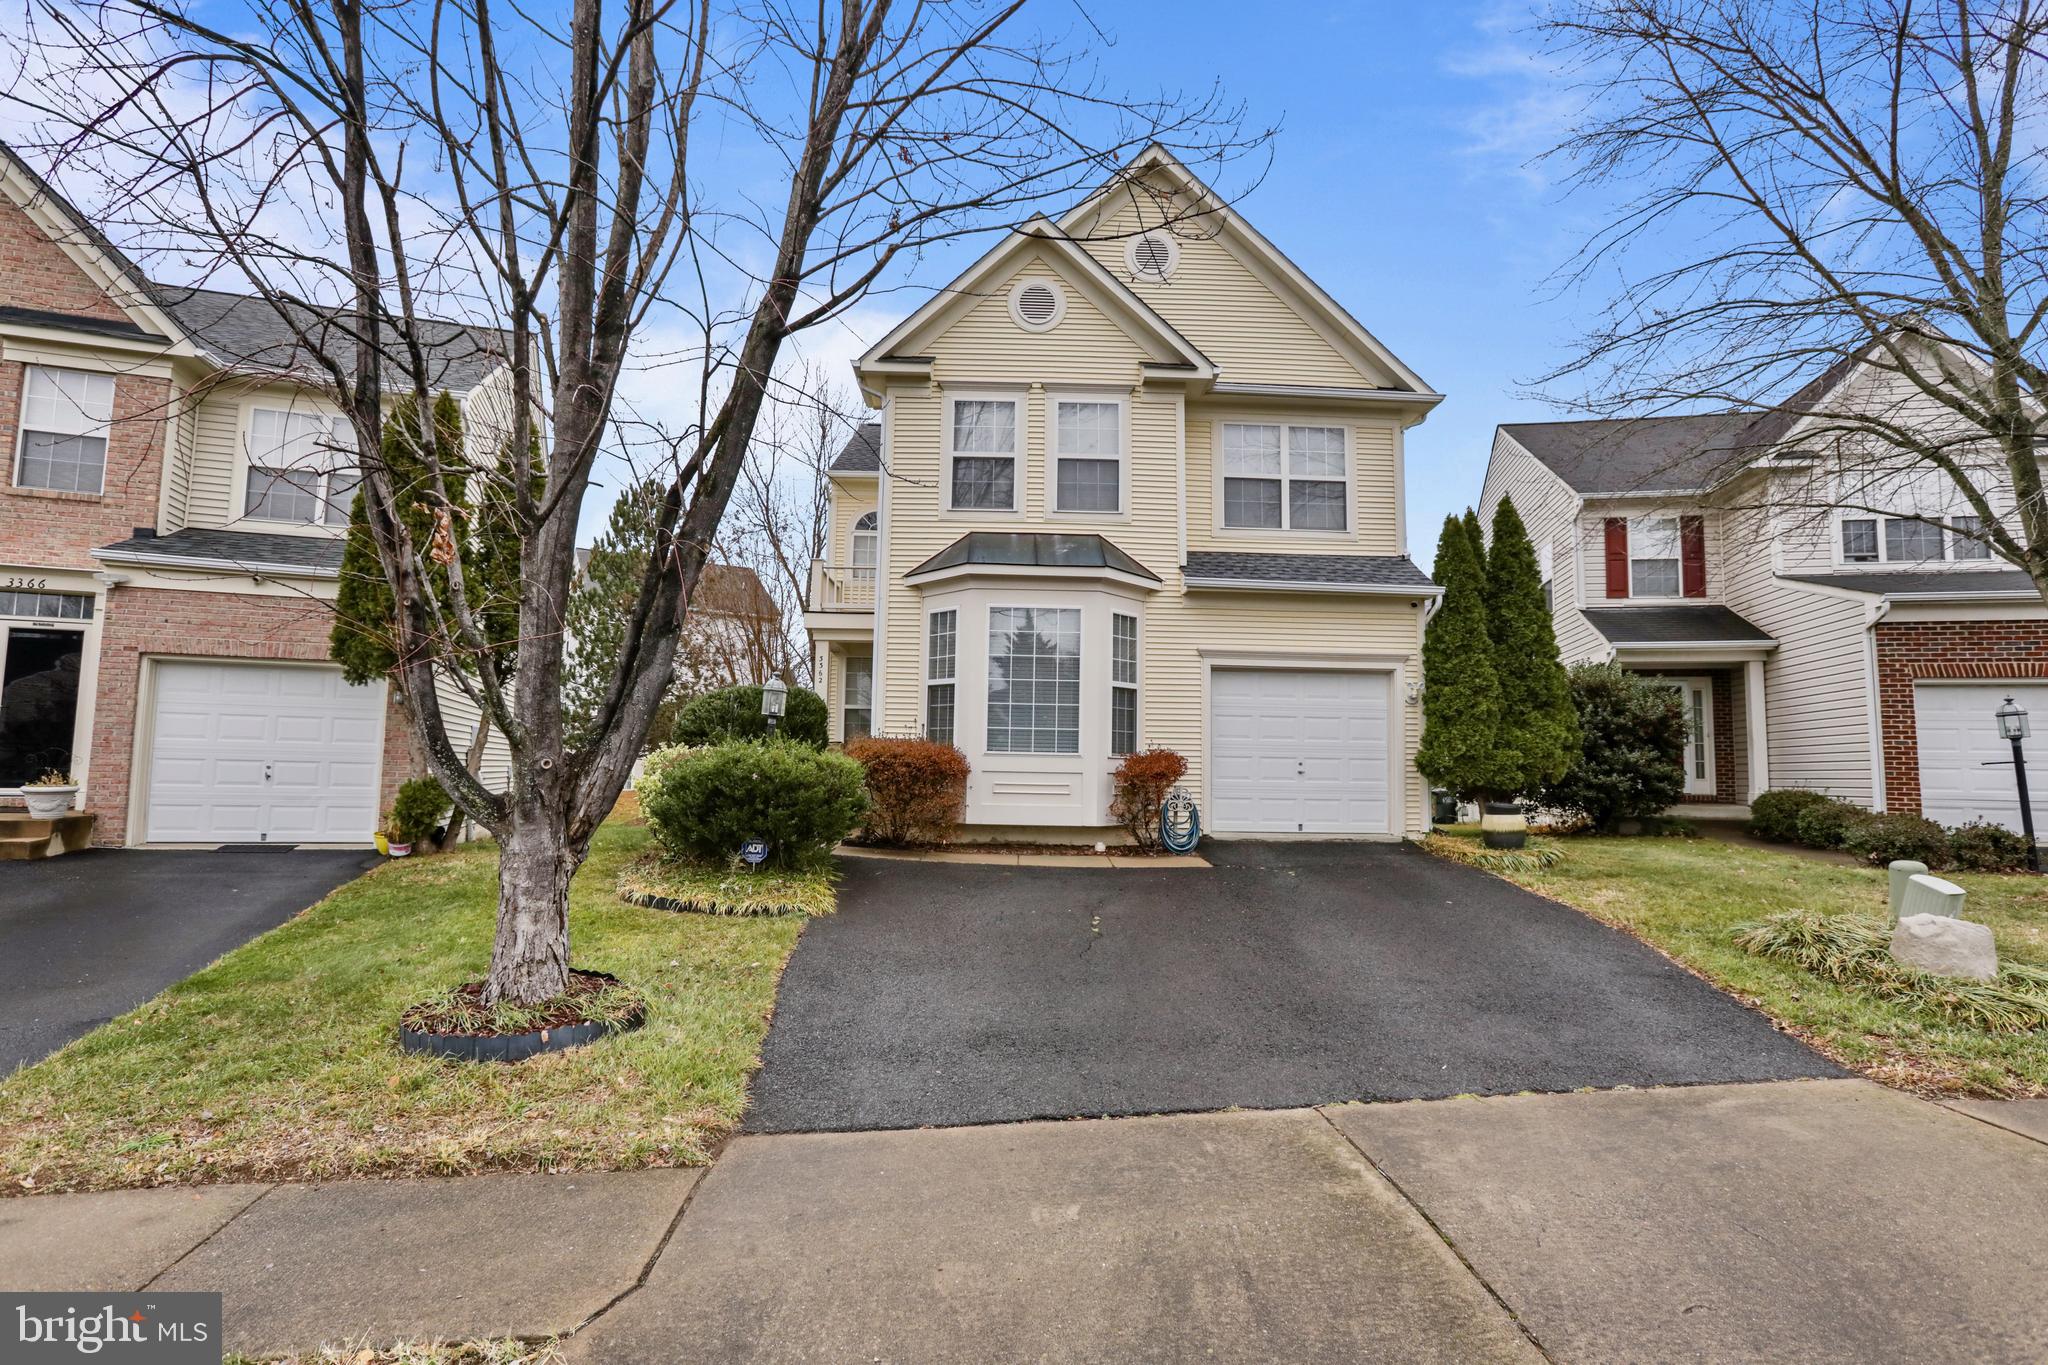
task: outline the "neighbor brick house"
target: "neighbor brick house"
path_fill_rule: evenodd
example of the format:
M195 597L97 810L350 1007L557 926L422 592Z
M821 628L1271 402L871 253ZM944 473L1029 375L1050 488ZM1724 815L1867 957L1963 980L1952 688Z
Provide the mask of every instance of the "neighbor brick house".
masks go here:
M72 774L99 843L366 843L399 782L423 771L386 684L350 687L328 660L329 613L356 476L340 414L321 394L290 329L263 300L152 282L15 153L0 146L0 433L7 445L0 485L0 811L18 799L19 784L53 768ZM488 405L503 403L500 335L448 324L433 338L431 386L459 396L477 429ZM458 724L474 724L475 709L449 690Z
M1879 810L1924 814L1949 825L1979 819L2019 824L2008 745L1998 738L1992 714L2007 694L2022 701L2048 735L2048 611L2028 575L1992 557L1978 521L1947 476L1857 440L1838 413L1877 413L1902 426L1948 420L1901 380L1862 364L1840 363L1775 410L1625 420L1508 424L1497 429L1480 505L1485 518L1510 494L1537 544L1561 652L1567 661L1610 660L1667 678L1681 693L1694 732L1687 756L1686 801L1742 803L1766 788L1812 788ZM1993 458L1972 470L2000 516L2013 507L2011 482Z

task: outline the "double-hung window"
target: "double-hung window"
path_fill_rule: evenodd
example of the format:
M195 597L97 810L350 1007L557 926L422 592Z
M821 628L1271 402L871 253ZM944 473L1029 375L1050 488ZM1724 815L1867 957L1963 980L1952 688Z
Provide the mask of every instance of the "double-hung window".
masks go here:
M991 607L990 612L987 697L987 749L997 753L1079 753L1080 720L1080 611L1074 608Z
M108 432L112 417L115 383L111 375L33 365L26 367L15 478L18 487L97 494L103 491Z
M243 514L251 518L317 525L346 526L360 476L353 459L351 430L346 419L316 413L256 407L251 413L248 441L249 466Z
M873 659L870 655L847 656L844 666L844 694L842 708L843 737L848 740L871 735L872 729Z
M1013 398L963 397L950 399L947 426L949 507L961 511L1014 511L1017 507L1019 436L1019 402Z
M1630 595L1638 598L1679 597L1681 593L1681 527L1676 517L1636 517L1629 520Z
M1841 559L1844 564L1915 563L1987 560L1991 555L1990 546L1979 537L1983 521L1974 515L1951 516L1903 517L1849 516L1840 519L1839 530Z
M868 511L855 522L850 539L851 578L856 582L873 583L878 561L879 525L877 511Z
M1065 513L1118 513L1122 512L1123 406L1113 399L1053 399L1054 511Z
M938 743L953 744L955 731L957 648L957 610L934 611L929 618L928 654L926 692L926 738Z
M1234 423L1221 423L1221 450L1223 481L1223 525L1228 528L1342 531L1347 527L1348 454L1344 427L1281 423Z
M1138 735L1138 619L1133 615L1112 613L1111 662L1110 753L1123 756L1136 750Z

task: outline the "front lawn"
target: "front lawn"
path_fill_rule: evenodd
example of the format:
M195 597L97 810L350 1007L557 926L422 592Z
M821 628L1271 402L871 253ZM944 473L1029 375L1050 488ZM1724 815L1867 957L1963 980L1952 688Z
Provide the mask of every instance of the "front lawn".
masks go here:
M647 994L650 1016L639 1031L513 1065L452 1063L401 1053L394 1043L399 1011L483 971L488 962L495 902L495 848L478 844L438 857L389 862L177 986L0 1084L0 1190L12 1193L200 1182L459 1173L487 1169L585 1169L700 1164L739 1118L782 968L802 921L673 914L627 906L615 894L620 870L649 847L645 827L616 818L601 829L571 893L573 963L614 974Z
M1838 866L1768 849L1741 847L1705 839L1573 837L1562 839L1565 860L1550 869L1504 873L1512 881L1623 928L1766 1013L1834 1059L1886 1083L1922 1092L2017 1096L2048 1095L2048 1038L2039 1033L2000 1035L1946 1025L1911 1008L1741 950L1732 941L1736 927L1780 910L1805 909L1831 914L1885 915L1886 875L1882 869ZM2048 877L1944 873L1968 890L1966 917L1992 927L2004 958L2048 967Z

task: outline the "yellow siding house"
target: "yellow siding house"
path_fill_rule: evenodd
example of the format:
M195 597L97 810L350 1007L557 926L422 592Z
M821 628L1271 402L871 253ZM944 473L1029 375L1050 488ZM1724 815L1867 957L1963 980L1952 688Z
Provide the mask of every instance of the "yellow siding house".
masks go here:
M1041 217L1014 232L855 362L858 382L879 418L858 432L832 466L828 558L815 566L807 620L836 739L865 733L930 736L959 746L972 764L966 820L982 836L1099 837L1109 823L1110 774L1122 753L1161 746L1184 754L1205 827L1216 834L1397 837L1426 829L1426 792L1412 762L1420 736L1420 643L1437 590L1405 555L1403 437L1441 397L1176 160L1155 147L1058 222Z

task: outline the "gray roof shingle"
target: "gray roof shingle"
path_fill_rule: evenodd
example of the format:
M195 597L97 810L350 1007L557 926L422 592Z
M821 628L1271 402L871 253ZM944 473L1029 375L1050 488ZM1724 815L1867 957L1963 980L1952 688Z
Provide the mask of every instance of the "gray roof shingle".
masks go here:
M1760 419L1756 411L1718 414L1506 424L1501 429L1580 494L1613 495L1657 491L1704 490L1734 471L1752 446L1744 433Z
M1107 539L1095 534L970 532L911 570L907 577L950 568L980 566L1107 569L1160 582L1159 577Z
M1988 569L1980 570L1916 570L1853 572L1806 575L1786 575L1788 581L1828 586L1887 597L1950 597L1976 594L2000 596L2011 595L2038 596L2038 591L2028 575L2016 569Z
M1405 556L1381 556L1285 553L1199 552L1187 553L1184 575L1188 580L1226 580L1252 586L1263 583L1295 586L1372 587L1434 589L1434 583Z
M231 564L243 569L309 573L314 576L335 576L340 568L344 543L341 537L301 535L189 528L159 536L138 536L98 548L94 556L112 563L145 558L170 562L187 561L196 566Z
M1700 605L1694 606L1626 607L1582 609L1582 615L1601 635L1614 645L1774 644L1773 637L1726 606Z
M880 472L881 464L881 429L879 423L869 422L858 427L829 467L831 472L840 473Z

